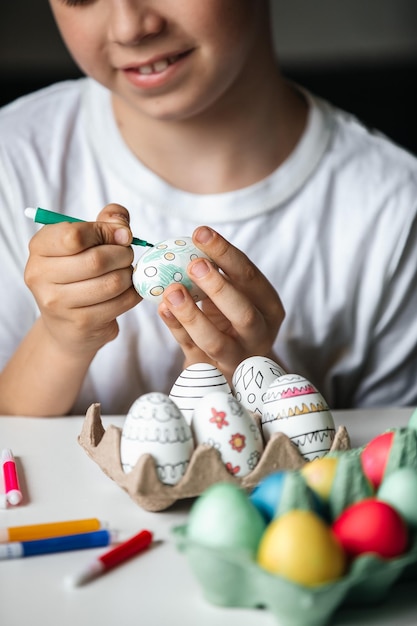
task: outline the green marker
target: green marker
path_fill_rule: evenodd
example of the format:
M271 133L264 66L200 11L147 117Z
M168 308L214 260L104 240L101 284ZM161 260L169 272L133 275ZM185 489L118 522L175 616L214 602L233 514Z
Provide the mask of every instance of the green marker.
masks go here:
M25 208L25 215L37 223L44 224L54 224L62 222L84 222L84 220L66 215L40 208ZM153 247L153 244L141 239L133 237L132 241L132 245Z

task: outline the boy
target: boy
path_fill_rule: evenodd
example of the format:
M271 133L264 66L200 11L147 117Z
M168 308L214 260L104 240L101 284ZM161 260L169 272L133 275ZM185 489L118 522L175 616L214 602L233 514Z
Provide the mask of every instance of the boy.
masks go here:
M315 384L334 408L417 402L416 296L416 160L383 138L370 135L356 120L285 81L274 58L266 0L213 0L201 4L191 0L49 0L57 23L73 58L89 78L55 86L5 108L1 116L1 257L3 262L0 347L3 369L0 379L0 412L11 414L53 415L84 412L90 402L100 401L104 413L124 413L136 397L151 390L168 392L184 365L201 361L215 363L229 378L240 361L253 354L268 354ZM157 316L154 304L142 302L131 286L132 263L131 233L153 242L194 232L194 241L222 271L200 259L192 263L188 272L209 296L200 309L181 285L168 288ZM23 207L36 205L84 218L88 223L50 225L39 230L23 216ZM26 267L26 245L31 244Z

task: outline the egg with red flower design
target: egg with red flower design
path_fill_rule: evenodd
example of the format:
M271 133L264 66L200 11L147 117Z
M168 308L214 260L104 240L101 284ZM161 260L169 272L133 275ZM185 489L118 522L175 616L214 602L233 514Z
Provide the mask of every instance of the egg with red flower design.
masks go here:
M223 462L230 473L237 477L242 477L252 472L260 460L263 449L263 439L259 428L254 418L240 403L234 396L220 391L215 391L207 394L199 400L195 408L191 426L196 444L203 444L212 446L218 451Z

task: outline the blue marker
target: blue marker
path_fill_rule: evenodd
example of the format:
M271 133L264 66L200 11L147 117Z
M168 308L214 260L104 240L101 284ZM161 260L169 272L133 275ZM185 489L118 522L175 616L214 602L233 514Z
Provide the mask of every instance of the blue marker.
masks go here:
M115 534L105 529L95 531L89 532L37 540L18 542L12 542L0 545L0 560L5 560L53 553L106 546L114 542Z

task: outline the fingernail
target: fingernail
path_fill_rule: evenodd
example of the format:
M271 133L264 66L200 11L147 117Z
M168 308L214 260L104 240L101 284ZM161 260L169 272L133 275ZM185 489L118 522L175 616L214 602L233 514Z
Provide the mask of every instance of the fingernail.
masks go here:
M194 262L190 269L190 273L197 278L201 278L208 274L210 268L209 267L207 262L203 260L199 260L199 261Z
M195 236L196 241L202 244L205 244L209 242L213 235L213 234L212 230L207 227L204 226L197 229Z
M170 320L175 319L175 317L170 310L166 307L165 303L162 303L159 310L160 314L165 318Z
M129 224L129 220L128 220L127 216L121 213L112 213L111 216L111 218L115 218L115 220L117 219L118 221L121 220L127 224Z
M184 295L182 291L180 290L175 290L173 291L172 291L166 296L168 300L173 306L177 306L182 304L184 301Z
M119 228L121 229L117 229L114 233L114 237L115 243L122 245L127 245L130 241L130 235L128 230L123 228Z

